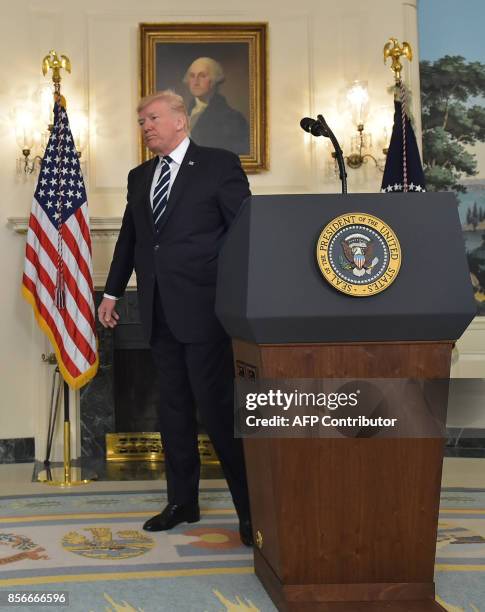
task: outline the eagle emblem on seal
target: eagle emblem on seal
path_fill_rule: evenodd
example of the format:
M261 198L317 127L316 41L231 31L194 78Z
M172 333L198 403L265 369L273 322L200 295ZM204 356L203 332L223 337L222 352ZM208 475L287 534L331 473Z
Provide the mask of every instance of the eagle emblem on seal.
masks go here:
M366 274L370 274L379 261L378 257L374 256L374 247L372 238L359 233L355 233L348 236L341 241L341 245L344 257L340 256L340 263L345 270L351 270L355 276L360 277Z

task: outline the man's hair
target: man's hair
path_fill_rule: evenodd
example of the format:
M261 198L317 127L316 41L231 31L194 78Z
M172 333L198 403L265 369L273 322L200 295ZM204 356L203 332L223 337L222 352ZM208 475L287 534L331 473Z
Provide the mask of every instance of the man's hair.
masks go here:
M188 82L188 77L189 71L192 65L196 62L201 60L205 62L209 68L215 87L221 83L225 80L225 77L223 69L220 63L213 59L209 57L199 57L194 60L190 65L185 74L183 80L184 84Z
M137 109L138 113L151 103L158 100L166 103L173 112L181 114L185 121L186 129L188 125L188 117L187 112L183 98L172 90L169 89L160 91L144 97L139 102Z

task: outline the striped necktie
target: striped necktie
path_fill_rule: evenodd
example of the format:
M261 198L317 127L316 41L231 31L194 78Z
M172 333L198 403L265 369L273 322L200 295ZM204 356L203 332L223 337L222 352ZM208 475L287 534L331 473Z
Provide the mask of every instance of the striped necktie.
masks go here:
M160 175L154 190L153 196L152 207L155 230L159 232L161 220L167 206L168 194L171 173L169 164L173 161L169 156L164 156L161 161L161 168Z

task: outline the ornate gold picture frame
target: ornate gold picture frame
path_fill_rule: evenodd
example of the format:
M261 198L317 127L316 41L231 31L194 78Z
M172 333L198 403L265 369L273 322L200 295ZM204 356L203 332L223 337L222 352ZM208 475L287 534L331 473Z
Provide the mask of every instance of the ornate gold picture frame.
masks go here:
M188 23L154 24L142 23L140 27L140 48L141 66L140 93L142 97L163 89L171 88L184 97L188 110L191 126L191 136L198 145L227 148L237 153L246 172L253 173L269 169L267 78L267 23ZM209 86L203 92L197 74L209 71ZM141 161L149 159L151 154L140 140Z

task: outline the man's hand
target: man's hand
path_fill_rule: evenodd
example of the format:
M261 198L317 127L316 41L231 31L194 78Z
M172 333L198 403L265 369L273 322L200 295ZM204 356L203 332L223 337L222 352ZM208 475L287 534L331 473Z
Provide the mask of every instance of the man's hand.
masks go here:
M101 324L106 328L108 327L113 328L116 326L119 319L119 316L115 309L116 301L115 299L104 297L100 304L98 308L98 317Z

